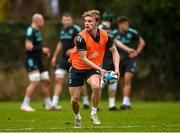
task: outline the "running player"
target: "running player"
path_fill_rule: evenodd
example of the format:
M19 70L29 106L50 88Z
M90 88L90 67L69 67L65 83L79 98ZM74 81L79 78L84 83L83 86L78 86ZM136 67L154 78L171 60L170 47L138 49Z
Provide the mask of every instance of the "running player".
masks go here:
M72 16L68 13L65 13L62 15L61 22L63 26L60 32L60 39L58 43L52 59L51 62L52 67L54 67L56 66L55 77L56 75L56 81L54 91L54 95L52 100L53 108L53 109L57 110L61 108L61 106L58 106L59 96L61 93L64 79L68 72L71 65L68 61L69 57L70 54L74 45L73 41L75 36L81 31L81 29L78 25L74 25L73 22ZM82 88L83 96L83 100L84 108L87 109L89 108L89 102L86 88L84 85ZM60 54L60 56L59 61L57 65L56 64L57 59L59 52Z
M26 92L24 100L21 106L21 110L31 112L31 111L35 111L29 104L32 96L40 81L41 81L45 98L45 109L50 110L52 106L51 105L49 89L49 77L47 69L44 66L42 60L42 56L43 52L48 58L50 55L50 53L48 48L46 47L42 47L42 38L40 30L43 27L44 23L44 19L42 15L40 14L34 14L32 18L32 22L31 26L28 27L26 34L25 49L26 47L25 58L25 65L28 72L30 83L26 90Z
M121 56L121 60L120 71L122 77L124 77L121 80L121 86L123 94L123 99L121 109L122 109L126 110L131 109L131 104L130 97L132 85L132 81L134 74L136 71L136 59L143 49L145 45L145 43L143 39L138 33L136 30L129 27L129 20L127 17L123 16L118 18L118 29L114 31L114 35L116 39L123 43L125 45L135 50L135 52L129 53L128 54L125 50L119 49L118 49ZM135 48L135 42L139 43L138 44L137 48Z
M113 34L113 30L109 27L111 27L112 19L113 21L113 16L114 16L112 12L108 11L106 12L104 12L102 16L102 22L99 26L100 29L104 29L107 30L110 37L114 38ZM114 111L118 110L118 109L115 104L115 100L117 87L117 82L113 83L115 84L108 85L109 102L109 109L110 111ZM114 65L113 63L111 51L106 47L106 49L103 61L103 65L102 65L104 69L109 70L114 70ZM131 53L135 51L135 50L132 49L124 45L119 41L116 39L114 39L114 40L119 47L123 49L129 53ZM102 88L104 86L103 84Z
M92 90L92 108L90 117L93 122L93 124L98 125L102 124L101 123L97 115L97 108L100 100L101 94L101 90L100 86L101 76L104 77L103 76L106 72L106 70L105 70L100 67L102 63L105 51L105 48L108 47L112 53L115 70L114 70L119 76L119 64L120 58L117 50L113 42L111 37L109 37L107 31L100 29L98 29L98 25L100 21L100 12L96 10L91 10L86 12L82 15L84 20L85 29L79 33L77 37L75 39L75 46L72 53L71 52L70 60L72 64L72 67L70 71L69 82L69 89L71 97L71 103L73 111L75 115L75 127L81 127L81 119L79 107L79 100L80 90L83 85L84 85L84 81L85 79L90 86L91 86Z

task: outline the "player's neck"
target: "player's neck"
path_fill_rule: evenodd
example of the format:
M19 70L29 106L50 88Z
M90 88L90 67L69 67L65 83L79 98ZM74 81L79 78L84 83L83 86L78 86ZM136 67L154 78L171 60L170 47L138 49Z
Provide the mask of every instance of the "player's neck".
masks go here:
M94 29L88 32L94 37L96 37L97 33L97 28Z
M120 33L123 33L123 35L126 31L121 28L119 28Z
M72 24L70 25L65 25L64 24L63 29L66 29L72 26Z
M31 25L33 29L39 30L39 27L34 23L31 24Z

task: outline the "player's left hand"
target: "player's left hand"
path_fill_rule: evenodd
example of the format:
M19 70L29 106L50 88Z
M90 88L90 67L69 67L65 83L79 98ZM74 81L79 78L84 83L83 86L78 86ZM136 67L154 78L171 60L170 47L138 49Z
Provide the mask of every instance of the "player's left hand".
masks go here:
M119 68L118 70L115 69L115 72L118 76L119 78L120 76Z
M129 53L129 57L132 58L134 58L138 56L138 52L136 51Z
M43 47L42 50L45 55L47 55L48 59L50 56L50 52L49 48L45 47Z

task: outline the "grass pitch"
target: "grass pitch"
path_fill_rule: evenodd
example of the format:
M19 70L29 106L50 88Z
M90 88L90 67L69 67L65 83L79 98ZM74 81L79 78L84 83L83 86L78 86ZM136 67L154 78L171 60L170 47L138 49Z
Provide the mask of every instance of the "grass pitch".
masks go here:
M80 131L85 132L85 131L89 132L94 131L94 132L103 131L108 131L106 132L113 131L119 132L128 131L154 131L158 132L163 131L180 131L180 102L134 102L132 110L128 111L122 111L112 112L108 111L108 105L107 101L102 101L100 105L100 110L98 114L101 120L101 126L95 126L91 123L89 115L90 114L90 110L81 109L81 113L83 122L82 129L74 129L74 117L70 106L69 101L62 101L60 102L63 107L63 109L59 111L47 111L43 109L42 104L44 102L32 102L32 106L36 109L36 112L28 113L30 112L24 112L20 110L20 103L14 102L0 102L0 131L5 131L12 132L16 131L20 132L23 131L27 132L32 131L51 131L55 132L58 131L66 132L71 131L78 132Z

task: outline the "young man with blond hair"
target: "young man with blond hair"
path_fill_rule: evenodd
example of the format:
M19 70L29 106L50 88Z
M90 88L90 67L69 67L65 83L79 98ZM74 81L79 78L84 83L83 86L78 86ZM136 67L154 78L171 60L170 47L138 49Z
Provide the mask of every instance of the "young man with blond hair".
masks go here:
M82 15L84 22L85 29L80 32L76 37L74 43L75 41L75 46L72 52L70 57L70 61L72 64L72 68L70 69L69 84L69 88L71 99L71 104L75 117L75 127L80 129L81 125L81 117L79 107L79 97L81 89L84 84L85 79L90 86L92 90L92 108L91 112L90 117L94 125L99 125L101 124L100 120L97 115L97 107L98 107L101 95L101 87L100 89L101 80L104 76L104 75L107 71L101 68L102 62L103 60L106 47L108 47L112 53L113 60L115 68L115 72L119 75L119 67L120 57L116 48L113 43L112 39L108 35L107 31L102 29L98 29L98 27L100 20L100 12L97 10L91 10L86 12Z

